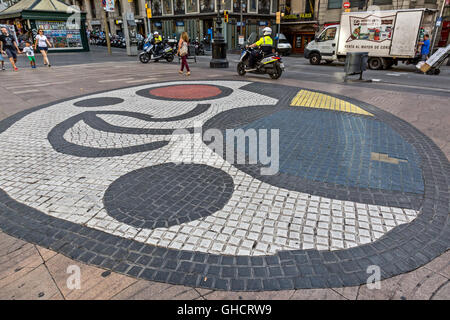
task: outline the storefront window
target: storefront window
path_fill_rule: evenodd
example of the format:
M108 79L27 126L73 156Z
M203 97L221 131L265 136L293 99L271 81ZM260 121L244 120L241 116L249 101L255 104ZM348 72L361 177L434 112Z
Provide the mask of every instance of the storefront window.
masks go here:
M56 50L73 49L82 49L83 47L81 40L81 34L79 29L67 29L66 22L64 21L36 21L36 25L37 29L41 29L44 31L44 35L48 38L49 41Z
M162 15L162 11L161 2L160 0L153 0L151 1L152 7L152 16L160 16Z
M337 9L341 8L342 4L342 0L328 0L328 9Z
M247 5L246 5L248 0L233 0L233 12L238 13L240 13L240 6L242 2L242 12L245 13L247 12Z
M231 10L231 0L220 0L221 2L221 10Z
M272 8L271 12L274 13L276 13L278 10L279 3L278 0L272 0Z
M200 0L200 12L204 13L213 12L214 12L215 8L215 1L213 0Z
M172 0L163 0L163 14L165 15L169 15L173 13L172 10Z
M296 37L295 46L297 48L301 48L302 46L302 37L301 35L297 35Z
M248 12L256 12L257 8L257 0L249 0L249 7Z
M258 11L259 14L269 14L270 12L270 0L259 0Z
M187 13L195 13L199 11L198 4L198 0L186 0Z
M185 14L185 0L174 0L174 13L178 15Z

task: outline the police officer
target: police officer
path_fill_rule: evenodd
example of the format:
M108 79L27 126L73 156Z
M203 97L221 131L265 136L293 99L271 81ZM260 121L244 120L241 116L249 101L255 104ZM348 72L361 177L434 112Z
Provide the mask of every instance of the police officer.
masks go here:
M160 51L162 42L162 38L157 31L156 32L155 30L153 39L155 47L155 56L158 56Z
M251 48L260 47L262 52L265 54L268 54L272 53L273 47L273 41L271 37L272 29L269 27L265 27L263 30L263 37L261 37L258 41L251 45L250 46ZM258 51L254 50L251 55L250 58L250 67L253 68L257 60L259 55Z

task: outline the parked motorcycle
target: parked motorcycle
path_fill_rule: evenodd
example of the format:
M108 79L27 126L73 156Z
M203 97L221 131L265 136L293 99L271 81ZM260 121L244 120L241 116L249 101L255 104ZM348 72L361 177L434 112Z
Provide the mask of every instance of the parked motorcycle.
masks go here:
M198 38L196 38L192 43L194 46L195 50L195 54L198 55L205 55L205 49L203 43L199 42Z
M280 56L276 53L268 54L264 55L259 48L251 48L248 46L256 41L256 33L252 33L247 41L247 46L244 47L241 54L240 60L237 66L237 71L240 76L244 76L247 72L259 74L268 74L272 79L276 79L280 78L284 69L284 65L282 61ZM250 68L250 57L256 49L260 58L255 64L254 67Z
M172 62L174 58L175 54L175 52L173 48L166 43L164 44L162 49L160 49L158 55L155 55L155 46L153 41L153 37L151 36L146 39L144 44L143 51L138 55L140 62L145 63L147 63L152 60L156 62L157 62L161 59L165 59L168 62Z

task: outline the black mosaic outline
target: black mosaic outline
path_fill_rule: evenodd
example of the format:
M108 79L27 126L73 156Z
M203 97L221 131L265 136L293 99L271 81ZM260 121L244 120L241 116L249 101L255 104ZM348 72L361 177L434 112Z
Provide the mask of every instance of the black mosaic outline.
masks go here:
M275 255L258 257L217 255L162 248L119 237L47 215L33 208L24 205L11 198L0 188L0 227L7 234L61 253L73 259L120 273L144 279L188 286L222 290L251 291L355 286L366 282L368 275L365 271L369 265L377 264L381 269L381 280L416 269L440 255L450 247L449 190L450 165L448 160L432 140L408 123L386 112L357 100L346 98L344 99L363 106L369 111L378 113L378 117L400 131L403 137L412 143L422 157L425 186L425 194L421 214L411 222L396 227L375 242L349 249L335 251L299 250L279 252ZM73 98L68 98L23 111L0 122L0 133L25 116L35 111ZM343 97L329 94L339 98Z
M168 227L185 223L209 216L222 209L230 199L234 190L233 178L227 173L220 169L203 164L177 164L168 162L138 169L121 176L112 183L105 192L103 200L105 209L110 216L119 221L137 228L145 228L152 229L162 227ZM162 197L154 192L162 191L168 196L167 201L154 203L153 199ZM158 178L163 177L172 178L174 174L179 178L161 182ZM123 189L123 186L131 186L137 186L128 191ZM193 177L200 180L190 181L186 185L186 179ZM151 210L158 217L152 217L147 213ZM139 206L146 205L145 212ZM181 206L180 201L186 202ZM194 187L191 182L196 183ZM125 195L126 199L122 199Z
M81 157L113 157L155 150L163 147L169 144L169 141L157 141L146 144L132 146L121 148L99 148L83 146L68 141L64 138L64 134L78 122L83 121L95 130L114 133L135 134L160 135L172 135L177 129L132 128L115 126L98 117L99 114L113 114L131 117L150 122L176 121L190 118L206 112L211 106L211 104L198 104L195 108L183 114L177 116L165 118L154 118L150 115L135 112L121 111L87 111L74 116L56 125L48 134L48 139L55 151L66 154ZM182 128L191 133L195 132L195 128Z
M82 108L101 107L114 105L122 103L126 100L116 97L97 97L99 98L94 98L82 100L78 101L73 104L74 106ZM98 102L102 102L99 106Z
M178 83L176 84L170 84L166 86L161 86L144 89L139 90L135 93L140 96L157 100L172 101L176 102L177 101L183 102L194 101L199 101L214 100L226 97L232 94L234 90L233 89L214 84L208 84L211 86L217 87L222 92L215 96L204 98L195 98L189 99L191 98L180 99L163 97L150 94L149 90L164 88L181 85L183 83ZM185 83L183 84L196 85L203 85L200 83Z

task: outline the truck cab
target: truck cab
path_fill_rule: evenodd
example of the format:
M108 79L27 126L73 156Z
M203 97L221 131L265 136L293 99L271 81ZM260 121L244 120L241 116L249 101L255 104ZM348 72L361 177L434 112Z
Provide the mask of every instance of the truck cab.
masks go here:
M325 60L328 64L337 59L337 48L340 25L330 25L323 29L315 38L315 40L310 42L306 47L304 53L304 57L309 60L311 64L316 65L320 64L321 60Z

